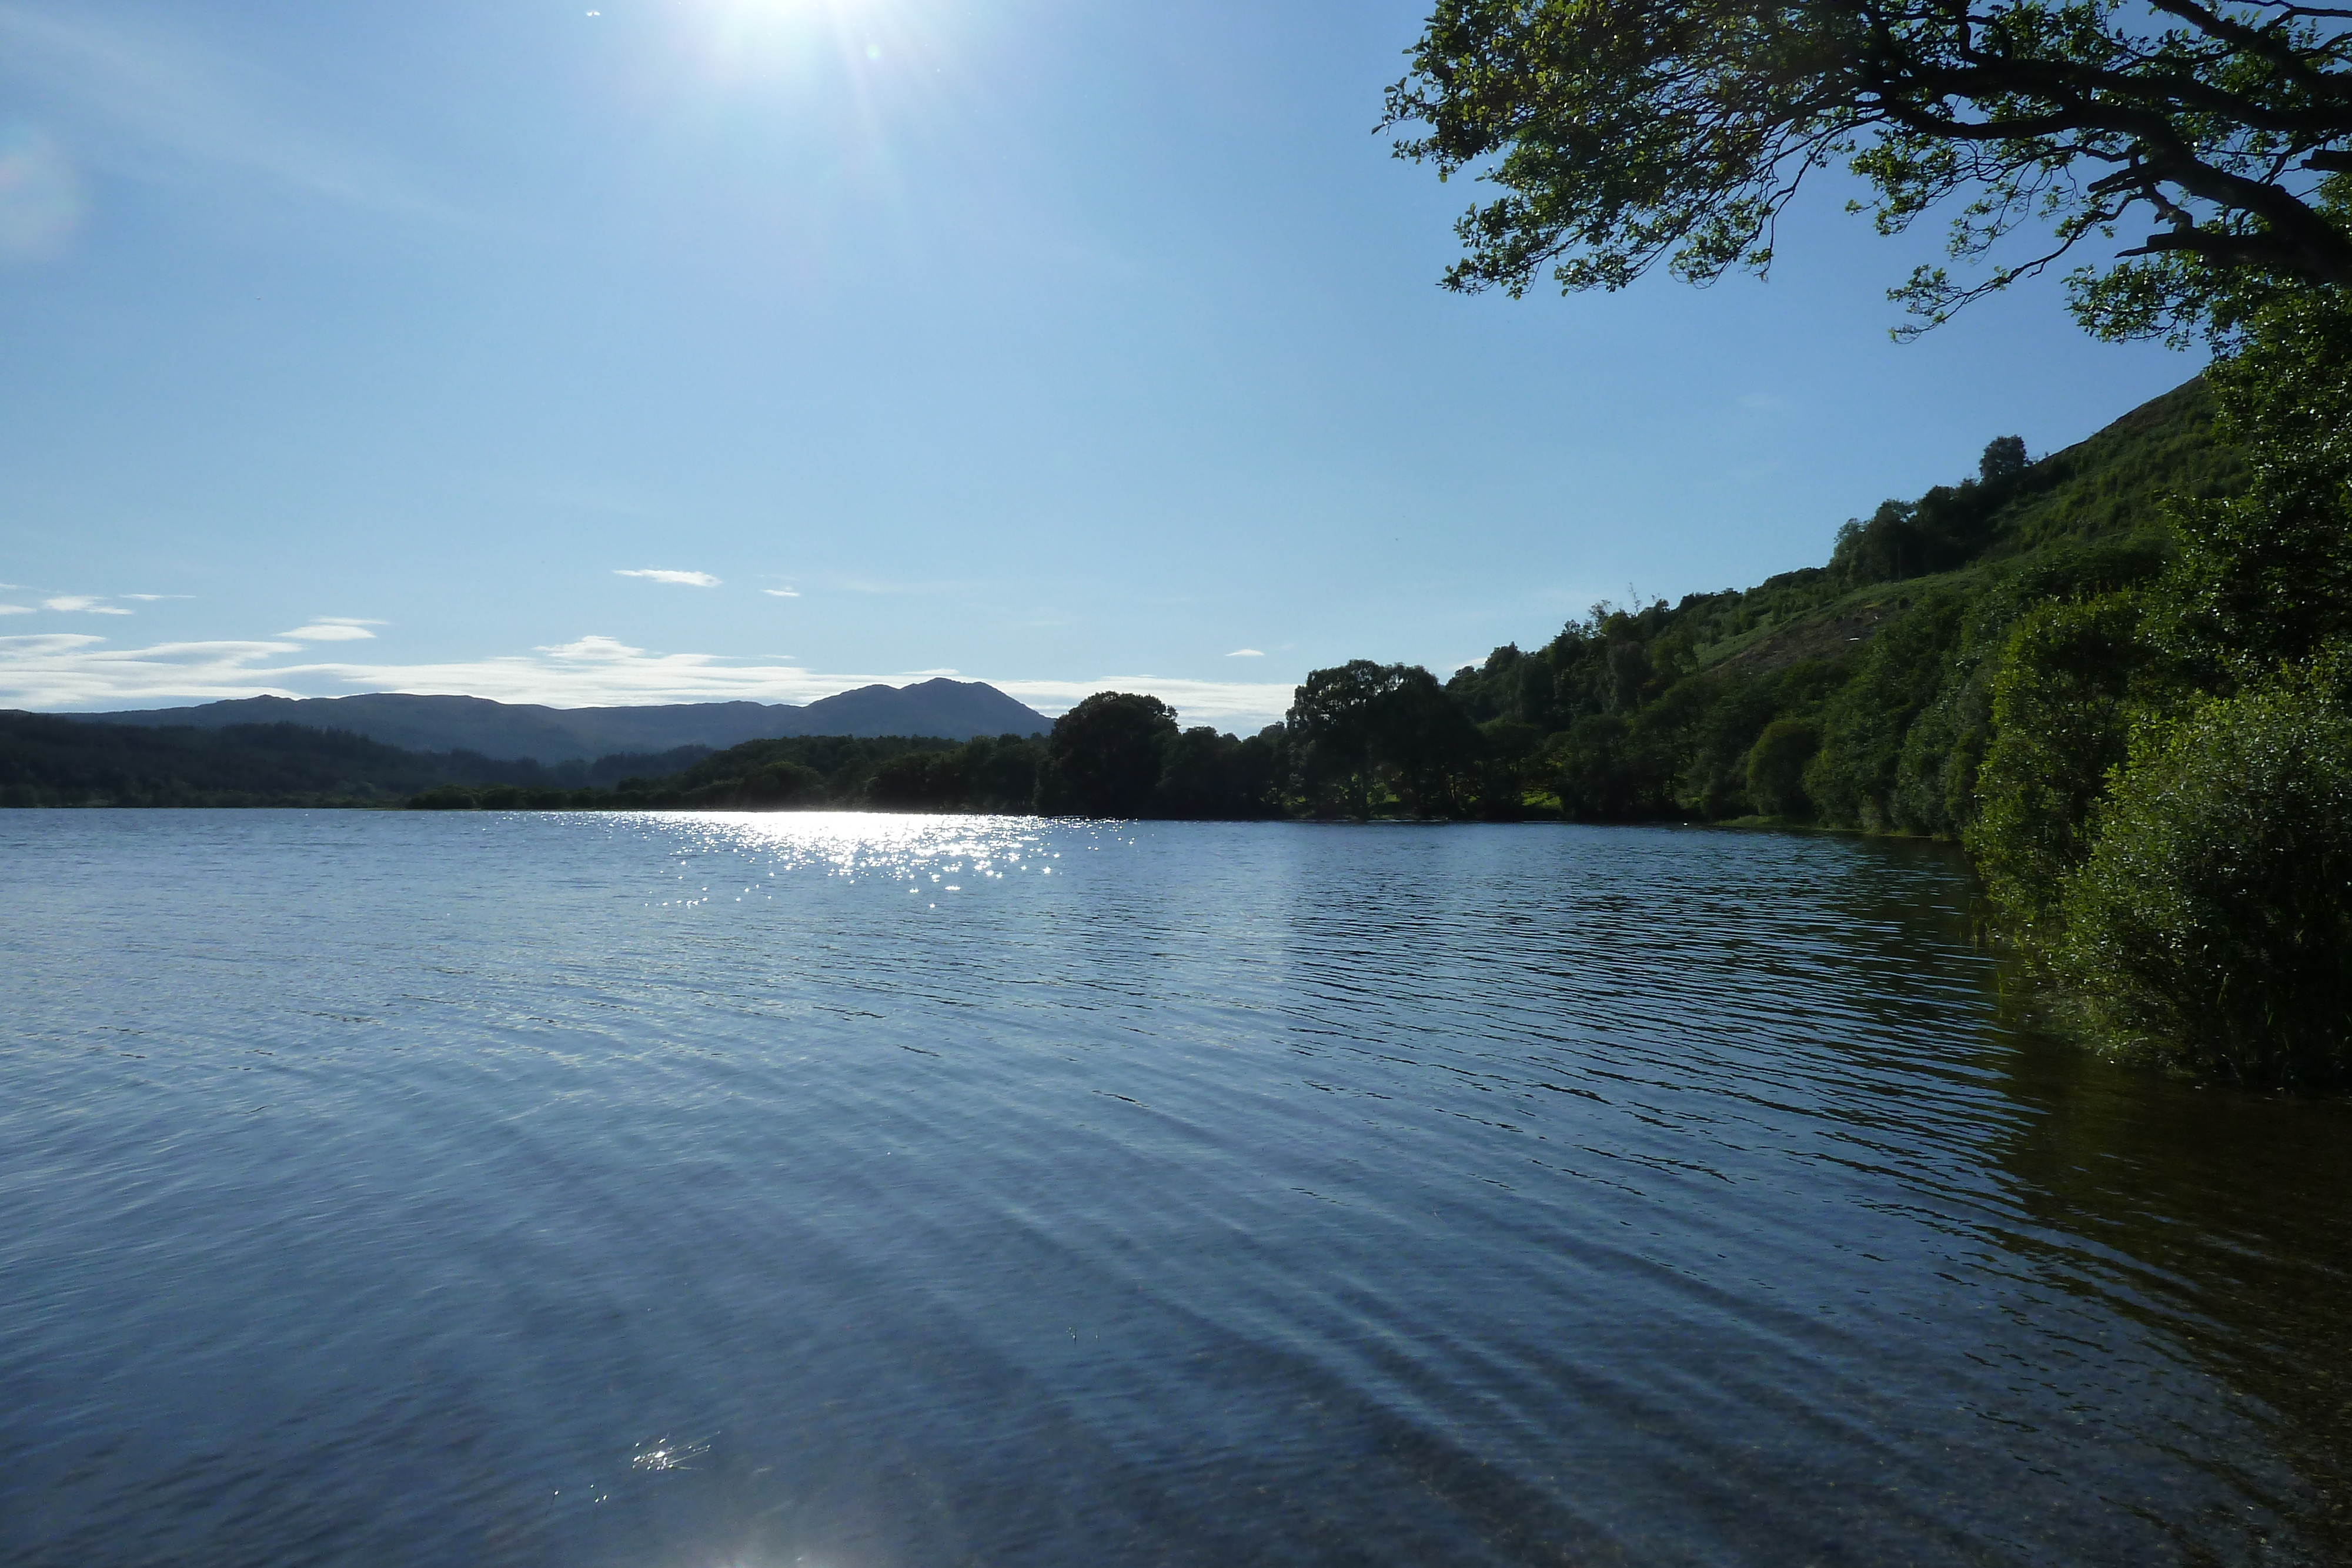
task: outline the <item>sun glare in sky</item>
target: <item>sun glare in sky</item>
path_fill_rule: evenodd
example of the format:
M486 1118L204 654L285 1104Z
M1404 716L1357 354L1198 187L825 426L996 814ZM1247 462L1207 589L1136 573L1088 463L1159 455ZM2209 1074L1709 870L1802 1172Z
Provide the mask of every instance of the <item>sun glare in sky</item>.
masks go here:
M1988 436L2015 432L2038 454L2077 440L2195 370L2158 345L2105 346L2070 331L2048 278L1916 345L1890 345L1885 291L1937 243L1883 240L1823 197L1789 220L1774 279L1693 291L1659 279L1609 296L1464 298L1437 287L1466 192L1396 161L1375 123L1431 0L1190 0L1181 6L941 0L577 0L570 5L286 6L275 0L0 0L0 706L99 710L272 692L434 691L566 704L809 698L950 665L1050 710L1105 688L1154 693L1193 720L1249 731L1282 714L1307 672L1361 656L1450 671L1503 643L1539 644L1600 598L1720 591L1825 559L1839 520L1970 472Z
M924 19L916 0L705 0L695 19L714 47L740 56L795 55L813 50L832 53L849 62L874 64L893 57L919 32Z

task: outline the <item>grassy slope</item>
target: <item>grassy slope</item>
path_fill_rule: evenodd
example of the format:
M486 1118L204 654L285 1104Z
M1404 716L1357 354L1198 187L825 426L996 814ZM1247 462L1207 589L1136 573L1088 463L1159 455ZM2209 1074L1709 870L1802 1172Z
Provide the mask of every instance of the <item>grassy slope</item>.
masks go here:
M1702 632L1694 651L1697 666L1763 674L1805 659L1834 658L1859 651L1888 622L1938 586L1972 592L2005 566L2058 545L2160 528L2164 500L2174 494L2204 498L2234 494L2246 482L2244 462L2213 437L2210 394L2199 378L2134 410L2082 442L2043 458L2030 468L2026 492L1996 515L1993 546L1979 559L1953 571L1845 589L1820 568L1785 574L1744 593L1720 596L1736 602L1710 619L1723 630L1712 638Z
M2084 539L2154 526L2168 495L2210 498L2235 494L2244 486L2248 474L2242 457L2214 437L2211 397L2200 377L2134 410L2089 438L2033 465L2048 486L2007 507L1998 525L2004 543L1991 553L1997 558L2069 538Z
M1499 647L1483 664L1457 671L1445 687L1475 722L1519 739L1529 801L1557 797L1562 813L1591 821L1745 816L1760 797L1832 825L1950 835L1973 818L1975 775L1990 736L1990 695L2013 626L2041 605L2126 589L2160 571L2170 549L2167 497L2226 496L2244 485L2243 463L2215 439L2209 391L2195 380L2116 420L2089 439L2014 472L1934 488L1912 503L1891 503L1843 532L1831 563L1784 573L1751 589L1619 608L1601 606L1538 650Z

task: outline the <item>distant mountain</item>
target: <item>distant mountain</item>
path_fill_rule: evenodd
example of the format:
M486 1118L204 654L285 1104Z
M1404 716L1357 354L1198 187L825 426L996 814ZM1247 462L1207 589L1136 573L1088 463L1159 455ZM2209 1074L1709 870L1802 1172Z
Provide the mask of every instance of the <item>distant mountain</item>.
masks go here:
M286 724L351 732L390 746L423 752L472 751L500 758L529 758L546 764L696 746L722 749L751 740L807 736L974 737L1041 733L1052 721L985 683L937 678L900 688L876 684L799 706L736 702L577 708L504 704L475 697L377 693L334 698L295 699L264 696L173 708L63 716L86 722L215 729L241 725Z

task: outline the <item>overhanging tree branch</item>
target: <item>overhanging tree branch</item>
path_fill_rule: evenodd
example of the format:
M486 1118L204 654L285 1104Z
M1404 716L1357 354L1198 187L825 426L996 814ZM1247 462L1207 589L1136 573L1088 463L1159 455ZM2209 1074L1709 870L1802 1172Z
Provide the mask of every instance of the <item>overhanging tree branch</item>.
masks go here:
M1929 319L2048 266L2141 204L2168 229L2149 245L2117 253L2111 269L2178 262L2207 279L2235 269L2297 287L2352 287L2352 230L2322 183L2352 167L2352 11L2263 0L2024 0L2004 5L1921 0L1439 0L1404 79L1391 89L1385 126L1420 128L1397 152L1496 188L1458 225L1467 254L1446 273L1450 287L1521 290L1546 269L1562 288L1620 287L1661 261L1693 282L1769 265L1771 224L1811 170L1843 159L1874 186L1878 226L1893 233L1927 210L1973 190L1953 224L1953 256L1989 262L1993 245L2030 220L2052 224L2055 248L1965 285L1909 283L1896 296ZM2096 274L2077 274L2078 305L2096 312L2102 294ZM2197 289L2182 282L2165 295L2195 310ZM2086 162L2103 172L2079 183L2071 171Z

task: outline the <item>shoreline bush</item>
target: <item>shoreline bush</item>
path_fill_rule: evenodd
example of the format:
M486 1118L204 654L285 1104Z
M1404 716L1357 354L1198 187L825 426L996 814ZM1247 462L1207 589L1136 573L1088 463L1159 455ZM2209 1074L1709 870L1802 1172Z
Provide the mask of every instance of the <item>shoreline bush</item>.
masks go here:
M2108 797L2092 809L2088 852L2056 892L2065 927L2051 956L2093 1036L2110 1051L2233 1081L2317 1091L2352 1087L2352 715L2321 680L2286 676L2205 705L2184 719L2143 721Z

